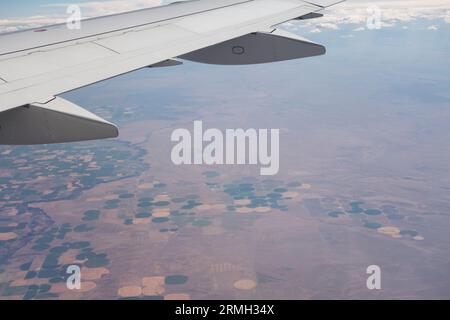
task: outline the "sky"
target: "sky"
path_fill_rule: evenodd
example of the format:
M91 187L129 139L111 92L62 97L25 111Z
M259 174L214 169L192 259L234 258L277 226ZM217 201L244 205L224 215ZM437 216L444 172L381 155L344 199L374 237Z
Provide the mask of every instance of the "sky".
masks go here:
M343 27L351 27L356 31L362 31L367 29L367 23L370 17L380 16L380 27L385 28L391 28L399 26L405 27L405 24L421 20L429 24L425 26L431 31L450 25L450 0L399 0L381 1L351 0L327 10L325 16L319 21L302 22L301 27L306 29L306 33L317 33L328 29L337 30ZM64 0L26 0L22 1L0 1L0 32L14 31L20 29L64 22L67 17L66 9L69 4L79 4L84 18L144 8L169 3L171 0L99 0L95 1L85 0L70 1ZM298 27L299 23L292 23L287 27L294 28Z

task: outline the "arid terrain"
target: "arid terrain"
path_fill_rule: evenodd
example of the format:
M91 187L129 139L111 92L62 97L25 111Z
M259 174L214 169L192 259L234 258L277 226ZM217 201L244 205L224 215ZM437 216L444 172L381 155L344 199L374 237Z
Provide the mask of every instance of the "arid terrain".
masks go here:
M381 38L394 53L386 65L386 56L369 46L360 50L348 64L341 63L355 48L355 39L323 37L330 47L328 55L320 58L261 66L228 68L187 63L183 66L141 71L67 94L67 98L118 124L122 133L118 139L61 145L22 147L0 146L0 299L285 299L450 298L450 235L450 201L449 94L450 74L435 64L446 44L420 57L426 68L418 65L410 69L412 58L404 59L400 53L407 49L402 36L395 33ZM192 130L193 120L201 120L209 128L280 128L280 172L274 176L261 176L257 165L196 165L176 166L171 161L171 132L178 127ZM382 290L368 290L366 268L370 265L379 265L382 273ZM82 290L69 290L66 286L68 265L81 266Z

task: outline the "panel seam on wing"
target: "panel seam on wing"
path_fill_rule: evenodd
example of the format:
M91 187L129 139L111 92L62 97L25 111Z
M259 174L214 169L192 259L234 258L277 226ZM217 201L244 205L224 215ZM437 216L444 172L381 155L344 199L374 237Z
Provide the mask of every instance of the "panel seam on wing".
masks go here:
M113 49L103 45L95 41L93 41L91 42L101 47L117 54L119 54L121 53Z

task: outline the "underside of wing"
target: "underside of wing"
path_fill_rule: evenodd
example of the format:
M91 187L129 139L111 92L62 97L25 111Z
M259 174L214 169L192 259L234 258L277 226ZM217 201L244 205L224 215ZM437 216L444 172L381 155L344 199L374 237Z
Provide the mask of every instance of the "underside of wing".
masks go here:
M270 32L256 32L220 43L209 47L203 48L181 56L180 58L197 62L204 63L226 65L240 65L265 63L295 59L310 57L325 54L325 47L285 31L276 29Z
M99 139L118 137L118 128L113 124L70 102L58 97L45 104L36 103L11 109L4 112L0 113L0 144L19 145L25 145L69 142Z
M114 125L67 101L56 97L62 93L145 67L160 67L180 64L179 58L203 63L233 65L263 63L315 56L325 54L325 47L276 28L278 24L295 19L299 20L318 18L322 16L318 11L342 1L330 0L199 0L82 21L80 30L68 30L65 24L1 35L0 62L0 144L22 144L53 143L97 139L117 136L117 129Z

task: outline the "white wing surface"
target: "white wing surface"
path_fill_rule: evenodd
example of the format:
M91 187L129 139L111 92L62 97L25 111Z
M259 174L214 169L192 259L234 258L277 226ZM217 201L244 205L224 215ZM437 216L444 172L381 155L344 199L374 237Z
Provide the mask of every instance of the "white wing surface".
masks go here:
M186 2L81 21L81 28L77 30L68 29L66 25L57 25L0 35L0 144L32 144L66 142L114 137L118 135L118 130L114 125L57 96L63 93L148 66L167 66L179 64L177 57L198 62L220 64L243 64L260 63L307 57L324 54L325 47L276 29L276 25L294 19L307 19L319 17L318 11L342 1L330 0L194 0Z

